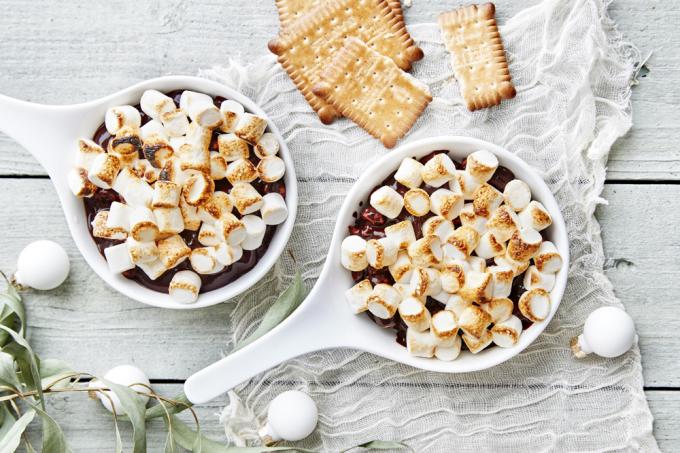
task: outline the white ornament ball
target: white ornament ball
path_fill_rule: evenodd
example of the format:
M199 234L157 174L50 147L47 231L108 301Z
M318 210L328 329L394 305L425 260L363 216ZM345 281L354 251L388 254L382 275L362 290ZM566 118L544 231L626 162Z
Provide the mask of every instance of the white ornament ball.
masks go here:
M615 307L601 307L590 314L585 322L583 334L579 338L579 345L585 353L594 353L600 356L610 358L617 357L627 352L632 347L636 340L636 336L634 323L631 317L623 310Z
M268 411L268 417L267 424L269 435L275 440L297 441L305 438L311 434L316 427L318 420L318 412L316 404L309 395L299 391L287 391L278 395L270 404Z
M140 369L132 365L120 365L109 370L103 377L106 380L120 385L127 386L134 390L139 392L148 393L149 389L143 385L150 386L150 381L144 372ZM97 396L105 408L112 413L112 402L117 414L123 413L123 409L120 401L116 394L108 390L103 392L108 396L104 396L101 392L97 392ZM89 388L106 388L106 386L102 381L94 380L89 383ZM148 401L150 396L140 395L144 399L145 405Z
M18 258L17 267L17 271L14 276L15 281L20 285L29 287L39 290L51 290L61 285L67 277L70 269L70 264L68 256L63 248L58 244L52 241L46 240L40 240L29 244L22 250Z

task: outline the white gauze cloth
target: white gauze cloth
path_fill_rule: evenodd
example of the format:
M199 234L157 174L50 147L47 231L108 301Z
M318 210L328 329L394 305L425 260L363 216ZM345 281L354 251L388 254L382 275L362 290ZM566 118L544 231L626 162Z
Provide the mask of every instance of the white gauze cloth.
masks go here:
M518 96L495 107L470 114L462 101L437 24L410 24L408 28L426 56L414 66L413 75L428 83L435 98L403 142L441 134L474 136L500 145L519 156L544 175L562 209L569 232L571 259L568 286L556 316L541 336L528 349L510 361L485 371L454 376L425 372L366 353L349 350L334 350L310 354L284 363L236 389L247 410L232 401L230 412L264 420L268 403L283 390L300 389L310 394L320 408L318 431L298 445L324 451L339 451L372 439L402 440L419 452L544 451L658 451L652 432L652 418L643 392L640 353L637 347L618 359L572 359L569 338L578 333L588 313L603 305L620 305L603 270L604 258L599 225L593 215L603 188L607 156L613 142L631 127L630 87L639 55L633 46L625 44L606 12L606 4L600 0L547 0L516 15L500 28ZM262 314L299 269L309 287L319 275L331 238L337 212L352 183L372 161L389 152L360 128L344 118L324 127L271 55L245 67L235 63L200 74L236 88L262 106L283 133L294 159L299 183L299 208L296 225L288 246L295 260L286 252L272 272L252 290L238 299L231 315L230 338L235 342L254 330ZM224 416L231 438L238 437L235 427L249 424ZM245 440L252 441L257 427L242 428Z

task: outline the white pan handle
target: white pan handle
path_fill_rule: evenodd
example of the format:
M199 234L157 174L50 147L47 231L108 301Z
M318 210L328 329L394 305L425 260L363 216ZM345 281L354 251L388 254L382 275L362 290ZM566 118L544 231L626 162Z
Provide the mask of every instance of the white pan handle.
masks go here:
M334 321L334 310L327 307L335 305L328 297L321 278L300 307L283 322L261 338L189 377L184 385L184 391L189 400L195 404L205 403L228 391L237 385L285 361L307 353L343 345L346 333Z

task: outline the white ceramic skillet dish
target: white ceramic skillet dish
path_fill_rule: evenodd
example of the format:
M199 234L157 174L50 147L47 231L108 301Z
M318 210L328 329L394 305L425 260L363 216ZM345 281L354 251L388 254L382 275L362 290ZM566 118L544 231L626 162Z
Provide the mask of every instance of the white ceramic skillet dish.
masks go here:
M115 290L137 301L162 308L191 309L209 306L228 300L242 293L260 280L274 264L282 252L291 234L295 219L297 206L297 184L292 158L280 133L261 108L241 94L221 84L201 78L185 76L168 76L148 80L97 100L76 105L58 106L40 105L26 102L0 95L0 130L16 140L34 156L49 174L57 192L72 236L79 250L92 269ZM155 89L164 92L181 89L186 89L235 100L243 105L246 110L267 119L269 130L274 133L280 144L279 154L287 166L284 178L286 189L286 201L289 212L287 220L278 226L266 252L254 268L233 282L218 289L201 294L194 304L181 304L171 299L169 295L148 289L134 281L110 272L104 258L99 252L89 232L82 200L73 195L67 185L67 175L75 160L78 138L91 138L98 126L103 122L106 110L110 107L127 104L134 105L138 104L142 94L146 89Z
M269 333L255 342L191 376L185 383L185 393L193 403L202 403L208 401L238 384L288 359L313 351L341 347L362 350L421 369L447 373L460 373L482 370L507 361L529 346L546 327L558 309L567 281L569 254L567 231L558 205L543 179L522 160L500 147L484 141L465 137L444 136L410 142L390 152L369 167L350 190L340 210L324 267L316 284L300 307L287 319ZM564 266L556 275L556 282L551 294L551 312L545 321L534 324L523 332L517 344L512 348L491 347L475 355L464 350L456 360L449 362L412 356L395 341L395 332L391 329L383 329L376 325L365 315L354 315L346 305L343 293L354 284L350 273L340 265L340 248L342 240L348 235L348 226L354 223L353 213L359 210L359 202L366 202L372 189L397 169L402 159L409 156L419 158L437 150L449 150L449 155L459 161L478 149L485 149L495 154L501 165L511 170L517 178L526 182L532 190L532 198L541 202L550 213L554 223L545 231L563 258Z

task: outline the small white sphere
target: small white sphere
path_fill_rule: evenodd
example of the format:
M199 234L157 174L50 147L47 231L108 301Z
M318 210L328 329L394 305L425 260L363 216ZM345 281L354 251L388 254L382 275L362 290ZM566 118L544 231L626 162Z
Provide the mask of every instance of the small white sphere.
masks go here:
M600 356L610 358L617 357L625 353L631 348L634 343L636 338L634 322L630 316L623 310L615 307L602 307L593 311L588 317L584 326L583 337L589 349L596 354Z
M267 423L273 438L277 438L289 441L297 441L305 438L311 434L316 427L318 419L318 411L315 403L309 395L299 391L286 391L277 396L270 404L268 411L268 418Z
M18 258L17 267L17 271L14 276L17 283L39 290L50 290L55 288L62 284L68 276L70 265L68 256L63 248L58 244L52 241L46 240L40 240L27 245L21 252Z
M121 385L127 386L136 391L141 392L148 393L149 389L142 384L150 386L150 381L144 372L140 369L132 365L120 365L109 370L104 376L105 380ZM97 392L97 396L105 408L112 413L112 401L117 414L121 414L123 411L120 401L117 395L110 391L103 391L108 397L102 394L102 392ZM97 380L92 380L89 385L90 388L106 388L105 384ZM140 395L147 404L149 397L145 395Z

